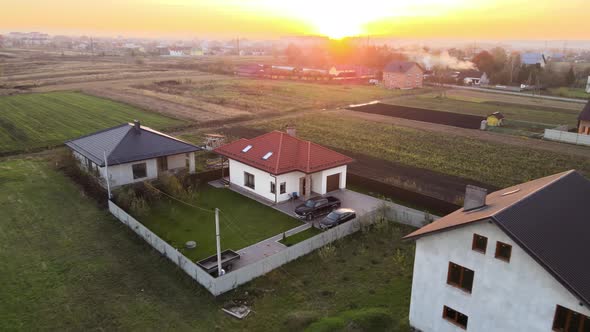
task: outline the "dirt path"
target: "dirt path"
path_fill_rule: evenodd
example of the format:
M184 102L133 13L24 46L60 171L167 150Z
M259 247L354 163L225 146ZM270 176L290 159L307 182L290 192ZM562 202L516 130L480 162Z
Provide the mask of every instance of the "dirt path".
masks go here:
M330 113L350 117L377 122L403 126L428 131L470 138L488 141L491 142L535 149L580 156L590 158L590 147L581 146L529 138L514 136L471 129L467 129L425 122L404 119L381 115L358 112L346 110L330 111Z

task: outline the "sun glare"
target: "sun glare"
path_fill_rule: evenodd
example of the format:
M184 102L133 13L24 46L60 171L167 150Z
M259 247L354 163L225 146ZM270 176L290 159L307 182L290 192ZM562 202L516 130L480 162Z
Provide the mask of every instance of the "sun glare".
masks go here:
M459 4L464 4L466 0L415 0L409 3L398 0L373 0L351 1L315 0L288 0L280 1L262 0L268 7L272 7L275 11L280 12L301 20L313 27L314 31L310 31L310 33L325 35L334 39L374 33L374 31L368 31L368 25L377 21L402 17L438 15L453 8L457 8Z

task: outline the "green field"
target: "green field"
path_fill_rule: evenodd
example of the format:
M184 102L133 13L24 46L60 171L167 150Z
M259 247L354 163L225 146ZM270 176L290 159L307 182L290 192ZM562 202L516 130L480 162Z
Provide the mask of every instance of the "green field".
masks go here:
M580 104L580 110L563 109L547 107L539 105L526 105L504 102L487 100L451 95L445 98L441 98L435 93L416 96L411 98L401 98L390 102L391 104L435 110L480 116L484 117L495 112L500 112L506 116L505 125L502 129L507 133L527 136L531 134L542 133L545 128L553 128L560 125L567 125L574 128L577 124L577 117L582 107Z
M54 92L56 93L33 94L0 97L0 154L54 146L62 144L67 140L102 129L138 119L148 126L158 129L183 125L180 121L153 113L148 113L128 105L108 100L73 92Z
M186 242L192 240L197 242L197 249L181 249L186 256L193 260L199 260L215 254L216 250L215 237L215 222L213 209L218 207L221 211L220 216L220 232L222 236L222 250L229 249L238 250L301 225L301 222L278 211L228 189L217 189L203 183L195 200L189 203L207 210L202 210L173 201L163 200L151 208L147 216L138 218L143 224L174 247L182 248Z
M546 94L554 96L569 98L588 99L590 99L590 94L586 93L585 89L581 88L575 88L561 87L559 88L552 88L548 89Z
M306 115L290 121L296 123L298 135L318 143L410 166L432 170L442 173L479 181L498 187L505 187L544 176L574 168L590 176L590 154L587 158L518 147L451 135L443 134L363 120L332 115ZM271 130L285 125L285 120L276 120L253 125L259 129Z
M394 225L383 225L372 231L355 234L278 269L228 294L215 299L166 259L150 248L139 238L105 211L101 210L62 174L52 170L44 160L24 160L0 161L0 282L0 330L98 330L271 331L281 330L300 331L313 324L316 331L325 326L348 324L351 320L357 322L360 331L408 331L408 315L414 245L410 242L402 242L401 237L410 232L411 228ZM255 312L242 321L229 317L220 310L224 304L237 299L247 302Z

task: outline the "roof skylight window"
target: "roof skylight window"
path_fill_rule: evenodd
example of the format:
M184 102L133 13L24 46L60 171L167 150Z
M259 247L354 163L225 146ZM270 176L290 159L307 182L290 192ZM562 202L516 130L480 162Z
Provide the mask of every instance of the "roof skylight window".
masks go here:
M249 145L245 147L245 148L241 151L245 153L249 151L252 147L252 145Z
M272 156L273 152L268 152L268 153L264 155L262 159L267 160Z

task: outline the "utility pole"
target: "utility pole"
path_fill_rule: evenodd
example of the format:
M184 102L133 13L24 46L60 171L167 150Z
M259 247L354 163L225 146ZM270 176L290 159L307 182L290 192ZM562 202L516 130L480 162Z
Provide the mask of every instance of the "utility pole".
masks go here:
M108 199L109 201L112 197L111 194L109 177L108 168L108 164L106 155L106 151L107 150L103 151L104 155L105 169L105 174L107 186L108 194Z
M216 236L217 256L218 276L221 276L225 274L225 271L222 270L221 261L221 251L220 240L219 219L219 209L215 207L215 216L216 232Z

